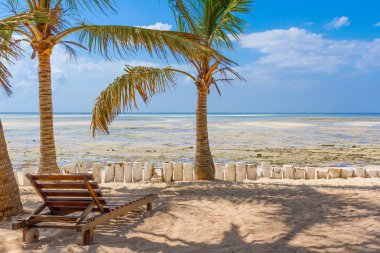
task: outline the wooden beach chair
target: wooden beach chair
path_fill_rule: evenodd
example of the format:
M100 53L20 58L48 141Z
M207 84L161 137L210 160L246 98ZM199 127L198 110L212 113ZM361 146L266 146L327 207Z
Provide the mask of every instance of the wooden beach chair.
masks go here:
M87 245L92 244L94 230L96 226L123 215L146 204L148 212L152 209L152 202L159 197L155 194L135 195L116 194L118 195L103 195L97 183L93 182L94 178L92 174L50 175L35 175L27 174L26 176L44 202L27 218L11 224L13 230L23 229L23 241L27 243L37 242L39 239L39 233L38 228L59 229L70 229L82 233L82 244Z

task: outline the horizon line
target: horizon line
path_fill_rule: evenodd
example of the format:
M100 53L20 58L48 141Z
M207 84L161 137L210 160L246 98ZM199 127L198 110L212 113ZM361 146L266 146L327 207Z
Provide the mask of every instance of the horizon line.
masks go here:
M380 114L380 112L208 112L208 114ZM123 112L125 113L121 113L118 115L137 114L196 114L196 112ZM0 110L0 114L39 114L39 112L1 112ZM53 112L53 114L92 114L92 112Z

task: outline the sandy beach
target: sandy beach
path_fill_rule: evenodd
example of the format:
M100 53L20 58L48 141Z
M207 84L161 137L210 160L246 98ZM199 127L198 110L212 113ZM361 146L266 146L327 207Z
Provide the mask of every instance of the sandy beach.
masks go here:
M154 206L154 211L150 214L143 212L134 213L96 228L94 246L77 246L77 234L71 231L41 230L41 241L25 247L21 241L21 232L8 230L11 220L1 222L0 235L0 252L166 252L318 252L380 252L380 203L379 199L380 179L364 179L356 178L347 180L338 179L330 180L268 180L262 179L253 183L234 184L221 182L178 183L172 184L120 184L114 183L102 185L103 191L111 193L142 193L155 192L161 196ZM21 187L22 196L25 212L22 216L26 216L41 202L31 187Z

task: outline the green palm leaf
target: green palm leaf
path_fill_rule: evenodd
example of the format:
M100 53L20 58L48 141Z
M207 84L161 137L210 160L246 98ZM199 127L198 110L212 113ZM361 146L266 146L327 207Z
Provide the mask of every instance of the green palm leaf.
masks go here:
M232 62L210 48L198 43L199 39L196 35L171 31L163 31L127 26L108 26L86 25L80 26L68 29L56 37L58 41L71 34L75 34L79 35L79 41L87 47L90 52L99 53L109 59L114 54L121 56L125 54L132 54L141 49L147 50L151 55L155 54L166 60L169 52L178 60L196 59L204 55L206 55L217 59L221 59L228 64Z
M93 110L91 128L95 137L96 131L100 131L109 134L108 127L115 117L126 110L138 109L137 100L141 99L144 103L148 103L150 98L156 94L162 93L174 87L176 79L176 73L182 73L182 71L174 69L170 67L163 68L145 67L136 67L126 66L125 74L115 79L100 95L96 100Z
M13 64L13 59L18 59L21 55L22 51L19 45L18 41L12 40L12 33L9 31L0 30L0 88L4 91L6 95L10 96L12 94L10 82L9 80L12 76L8 69L8 65Z

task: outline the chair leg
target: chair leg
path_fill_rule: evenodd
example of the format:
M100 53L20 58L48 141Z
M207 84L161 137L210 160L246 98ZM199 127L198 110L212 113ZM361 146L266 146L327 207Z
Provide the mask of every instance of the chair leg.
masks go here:
M26 242L24 243L29 244L34 243L39 241L39 230L37 228L33 228L25 227L23 229L23 242Z
M151 211L152 209L152 203L148 203L147 206L147 211Z
M83 232L82 237L82 244L85 245L91 245L93 241L94 233L94 229L96 228L91 228Z

